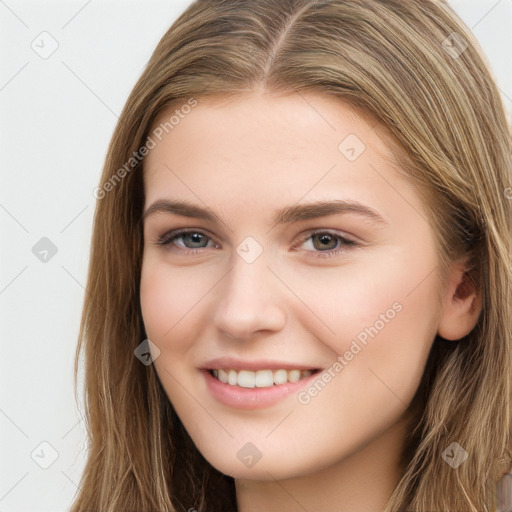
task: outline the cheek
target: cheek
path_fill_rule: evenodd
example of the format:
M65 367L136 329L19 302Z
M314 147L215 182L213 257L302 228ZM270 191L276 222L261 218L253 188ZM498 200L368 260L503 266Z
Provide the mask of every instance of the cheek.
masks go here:
M314 333L332 352L332 363L339 356L344 358L342 372L345 377L336 380L362 392L368 396L380 397L377 388L388 387L395 390L404 402L412 398L423 372L428 353L436 333L439 307L438 301L439 277L436 271L436 252L428 245L415 251L410 247L398 248L384 252L380 258L359 259L356 263L336 268L312 269L307 276L288 273L288 283L293 283L294 291L316 315L295 312L294 319L300 321L302 330Z
M143 259L140 288L140 297L142 316L148 338L155 342L162 349L178 352L187 348L193 341L195 332L201 324L196 316L202 311L201 306L218 279L207 265L201 265L189 267L178 267L169 265L159 256L152 255Z
M147 336L161 342L174 328L179 321L186 313L193 298L190 290L194 287L186 286L178 273L172 273L163 265L150 259L144 261L142 268L140 292L141 309Z
M348 259L345 264L334 267L310 267L307 272L283 264L275 270L300 301L291 297L287 304L297 304L292 316L300 321L307 330L312 331L339 354L347 349L347 343L358 336L362 339L369 336L368 331L391 331L390 326L406 328L409 334L432 331L432 324L437 315L439 306L437 293L439 285L435 250L429 243L415 249L409 246L399 246L380 251L377 258L376 252L358 253Z
M144 261L142 269L140 289L140 298L142 315L147 335L151 339L159 339L173 326L173 315L169 312L174 310L168 307L168 304L175 304L176 287L172 287L165 275L158 271L158 266L145 263Z
M343 360L343 378L337 380L351 389L359 389L359 398L365 396L379 409L379 403L388 397L400 407L412 399L420 382L429 351L436 333L438 314L438 291L439 283L434 254L422 261L411 259L411 251L401 253L397 251L388 258L365 268L363 272L351 272L344 280L344 286L336 287L331 284L330 295L334 300L324 301L324 310L330 318L336 334L328 344ZM357 398L353 405L357 407Z

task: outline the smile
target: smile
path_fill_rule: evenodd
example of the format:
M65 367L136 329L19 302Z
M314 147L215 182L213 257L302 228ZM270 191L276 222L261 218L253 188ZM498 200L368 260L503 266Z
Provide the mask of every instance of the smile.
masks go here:
M295 368L287 369L244 370L242 365L238 370L227 368L202 369L207 391L217 402L234 409L260 409L277 405L280 401L297 394L312 381L320 370L312 369L299 369Z
M316 370L307 370L293 369L289 370L283 369L274 370L266 369L254 371L248 370L242 370L238 371L233 369L215 369L210 371L211 375L223 383L233 386L237 386L245 388L266 388L291 383L295 383L302 379L310 376Z

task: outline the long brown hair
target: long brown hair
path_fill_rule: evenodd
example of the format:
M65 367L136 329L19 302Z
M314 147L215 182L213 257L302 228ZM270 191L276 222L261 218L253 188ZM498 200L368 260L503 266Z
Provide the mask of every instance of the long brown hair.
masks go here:
M423 195L444 267L463 254L471 257L470 281L482 292L483 309L475 329L463 339L453 343L436 337L414 404L414 420L403 456L404 472L384 512L448 510L480 512L496 507L496 486L512 460L510 414L512 331L512 188L511 132L500 95L475 38L444 0L195 0L164 35L128 99L111 140L97 195L87 286L75 363L75 392L80 354L84 352L85 411L90 451L72 511L141 512L195 510L201 512L236 511L234 481L212 468L196 449L176 415L158 379L154 365L143 365L133 352L146 337L140 308L139 293L143 245L142 228L144 146L150 150L154 125L171 106L192 105L211 95L227 96L259 89L287 94L313 92L341 99L386 127L398 167ZM442 452L454 441L468 452L468 460L455 470L442 459Z

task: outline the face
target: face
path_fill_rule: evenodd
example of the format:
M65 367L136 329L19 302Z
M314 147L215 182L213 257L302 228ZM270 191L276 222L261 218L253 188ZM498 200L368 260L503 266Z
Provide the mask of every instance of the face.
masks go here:
M140 297L146 334L156 347L154 365L167 396L196 445L208 461L224 474L249 479L289 478L314 473L347 459L399 425L418 387L440 318L438 252L421 197L390 164L384 140L370 123L338 99L309 95L274 96L256 92L228 100L203 100L155 145L145 160L144 248Z

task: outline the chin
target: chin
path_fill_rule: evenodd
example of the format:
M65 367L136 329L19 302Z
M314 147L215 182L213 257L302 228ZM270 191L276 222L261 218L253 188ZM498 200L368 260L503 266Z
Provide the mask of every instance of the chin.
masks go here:
M318 471L329 466L334 461L322 461L313 458L309 458L304 454L290 446L283 451L284 441L279 444L280 448L275 451L272 446L259 450L250 443L236 443L236 445L225 446L223 451L213 450L200 451L204 458L216 469L220 472L235 479L240 479L264 481L282 480L304 476L310 473ZM294 451L297 457L290 456ZM213 442L209 441L212 447Z

